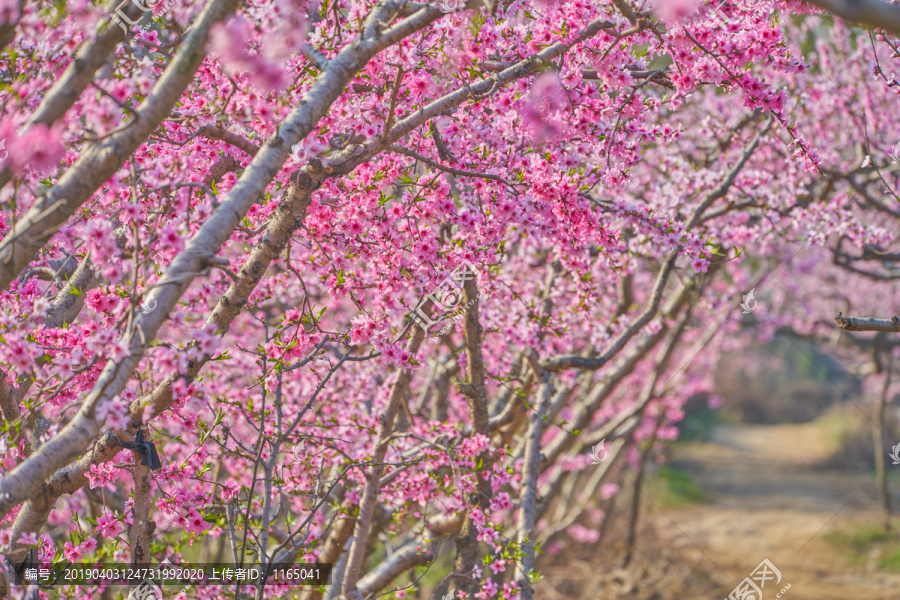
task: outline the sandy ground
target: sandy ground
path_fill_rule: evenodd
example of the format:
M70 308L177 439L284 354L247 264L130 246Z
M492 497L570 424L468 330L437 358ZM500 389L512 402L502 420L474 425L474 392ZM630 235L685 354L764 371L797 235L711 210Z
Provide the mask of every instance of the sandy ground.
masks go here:
M726 589L731 589L767 558L783 574L779 586L770 581L764 588L762 600L773 600L786 584L792 585L782 597L788 600L900 600L900 575L876 569L878 556L872 556L867 565L851 564L846 555L822 537L827 533L862 519L870 520L876 517L875 480L865 475L811 468L810 464L832 452L813 424L792 425L719 427L710 442L682 445L676 448L671 466L686 471L711 495L708 503L665 512L649 503L648 509L672 545L696 554L699 565Z

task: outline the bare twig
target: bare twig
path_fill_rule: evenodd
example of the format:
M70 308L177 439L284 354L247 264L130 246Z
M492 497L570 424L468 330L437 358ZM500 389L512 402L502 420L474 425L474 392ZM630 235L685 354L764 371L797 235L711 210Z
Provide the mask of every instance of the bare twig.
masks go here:
M834 318L839 328L850 331L868 331L891 332L900 332L900 317L895 316L890 319L886 319L859 317L844 317L841 312Z

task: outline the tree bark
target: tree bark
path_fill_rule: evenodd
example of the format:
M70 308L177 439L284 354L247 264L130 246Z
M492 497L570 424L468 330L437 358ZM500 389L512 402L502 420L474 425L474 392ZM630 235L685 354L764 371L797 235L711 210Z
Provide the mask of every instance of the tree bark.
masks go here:
M129 542L131 550L131 565L146 565L151 562L150 541L152 532L155 526L149 519L153 496L152 491L152 478L149 465L141 464L141 453L133 450L135 464L132 470L135 495L132 524L129 530Z
M895 316L890 319L884 319L864 317L845 317L840 314L835 317L835 321L840 328L849 331L867 331L890 332L900 332L900 318Z
M479 321L478 300L479 293L474 278L464 281L463 299L467 308L464 319L464 333L469 381L458 385L459 391L467 397L473 435L482 435L490 439L490 431L482 347L483 329ZM454 572L463 575L470 574L477 561L477 531L471 519L471 510L488 505L492 494L490 482L482 477L480 473L476 473L477 481L477 489L469 494L467 501L469 507L464 518L459 534L455 540L457 553L454 566ZM455 588L466 586L469 598L478 591L478 586L467 579L460 579L453 584ZM478 458L482 462L482 469L488 472L492 469L489 451L484 451Z
M873 446L875 462L878 500L882 510L884 522L884 530L889 533L891 529L891 505L887 479L887 473L885 459L884 429L885 425L885 406L887 401L892 374L892 357L889 350L886 354L887 361L885 379L878 402L872 429Z
M141 463L142 456L140 452L135 450L133 454L134 465L132 472L134 483L134 503L132 524L129 529L128 533L131 556L131 565L135 567L148 567L152 561L152 556L150 544L155 525L149 518L153 497L152 478L150 466ZM144 429L144 439L150 439L149 431ZM141 583L136 586L145 585Z
M372 528L378 494L381 487L380 483L384 470L383 462L386 457L401 397L405 392L411 375L409 370L400 372L392 388L390 397L381 417L381 423L372 458L374 464L368 473L354 533L343 584L343 595L349 600L363 600L363 595L358 585L369 535ZM415 327L407 346L410 353L415 355L424 338L424 331L419 327Z

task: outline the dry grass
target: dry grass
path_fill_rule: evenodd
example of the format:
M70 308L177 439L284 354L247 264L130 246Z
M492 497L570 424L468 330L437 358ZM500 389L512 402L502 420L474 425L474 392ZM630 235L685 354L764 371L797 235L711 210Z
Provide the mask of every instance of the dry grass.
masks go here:
M682 537L668 540L658 538L651 526L642 525L633 559L627 567L622 566L625 551L624 542L624 526L611 528L607 536L613 536L613 541L602 541L592 545L582 544L572 545L558 555L543 558L539 567L544 576L535 586L535 598L539 600L680 600L687 598L714 598L724 590L711 581L699 563L702 555Z

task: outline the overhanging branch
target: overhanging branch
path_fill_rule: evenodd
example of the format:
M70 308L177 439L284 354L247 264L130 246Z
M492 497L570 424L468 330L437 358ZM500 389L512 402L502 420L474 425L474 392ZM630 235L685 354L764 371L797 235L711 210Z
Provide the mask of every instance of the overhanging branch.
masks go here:
M890 319L884 319L864 317L845 317L840 313L834 318L839 328L850 331L869 331L892 332L900 332L900 317L895 316Z
M817 6L846 20L868 25L895 33L900 33L900 6L876 0L807 0L808 3Z

